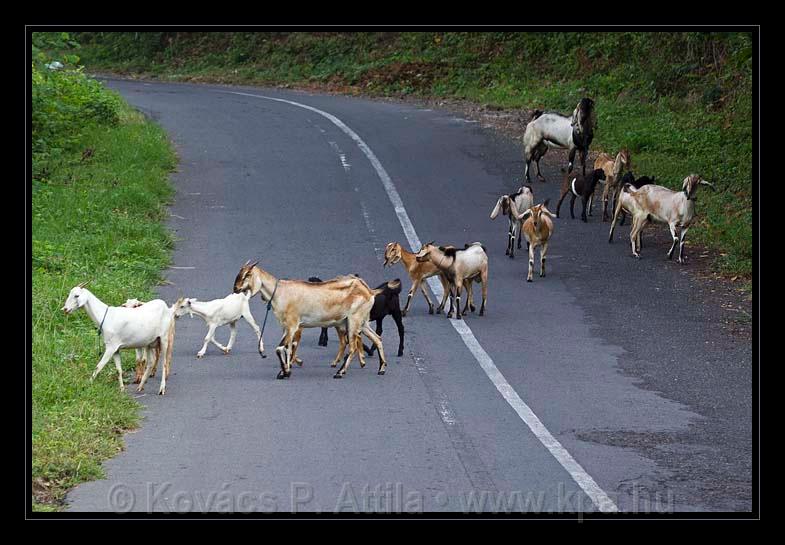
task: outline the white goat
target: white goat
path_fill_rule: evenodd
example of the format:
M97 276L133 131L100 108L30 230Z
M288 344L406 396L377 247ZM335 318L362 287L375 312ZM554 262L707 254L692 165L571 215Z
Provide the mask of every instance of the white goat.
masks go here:
M158 361L160 357L160 343L157 339L155 342L147 347L135 349L136 359L135 374L134 383L140 383L147 361L152 361L153 365L149 376L154 377L156 373ZM122 306L128 308L137 308L146 302L133 298L127 300Z
M534 196L530 186L521 186L515 194L505 195L500 196L490 215L490 219L495 219L500 212L504 215L508 217L509 222L507 248L505 252L511 259L514 258L515 241L517 240L518 249L521 249L521 229L523 222L517 219L519 214L531 207L533 203Z
M681 191L675 191L661 186L650 184L637 189L629 185L625 185L620 196L617 211L622 207L631 213L633 220L630 236L633 257L640 258L640 232L648 222L658 222L668 224L673 241L667 256L671 260L677 244L679 245L678 263L682 264L686 262L684 251L685 238L695 216L695 195L699 185L706 185L716 191L715 185L693 174L686 177L683 182ZM613 222L610 237L612 238Z
M155 343L160 341L160 350L164 355L164 369L162 373L159 394L164 395L171 362L175 321L174 310L180 301L170 309L163 300L157 299L146 303L136 308L109 307L84 287L86 282L78 285L71 290L61 310L67 314L83 307L91 319L99 328L99 334L103 336L106 348L91 377L91 382L108 362L110 358L114 359L121 390L124 388L119 350L125 348L146 348ZM136 390L141 392L152 368L152 361L148 360L145 371Z
M479 280L482 285L482 302L479 315L483 316L485 311L487 299L488 267L488 259L484 247L478 242L467 244L463 250L450 246L436 246L433 242L425 243L415 257L420 262L430 261L440 269L450 283L449 291L451 307L455 309L455 318L460 320L462 315L460 308L460 295L465 284L467 291L467 303L462 314L466 314L472 298L471 282ZM451 311L446 315L450 317ZM453 301L457 298L457 303Z
M178 306L174 313L178 317L188 313L191 317L195 314L204 320L208 326L208 331L201 349L197 354L197 358L203 358L209 342L213 343L227 355L231 351L236 337L236 323L241 318L245 319L257 335L259 352L265 358L263 341L261 332L252 315L249 307L250 291L239 293L232 293L224 298L203 302L193 298L186 298ZM227 346L220 345L214 338L216 328L227 324L230 326L230 337Z

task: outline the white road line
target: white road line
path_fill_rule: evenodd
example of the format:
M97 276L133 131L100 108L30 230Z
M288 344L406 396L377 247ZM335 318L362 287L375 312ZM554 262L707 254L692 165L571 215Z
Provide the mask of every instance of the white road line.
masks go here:
M618 507L593 479L549 431L531 409L520 397L496 366L491 358L482 347L465 321L449 319L452 325L481 367L503 397L540 441L588 496L601 512L618 512ZM370 161L382 182L412 250L417 251L422 246L398 192L390 177L374 153L358 135L338 118L333 115L308 105L284 99L231 91L216 91L227 93L281 102L309 110L321 115L329 120L353 140ZM434 294L440 299L443 294L441 286L434 276L427 280Z

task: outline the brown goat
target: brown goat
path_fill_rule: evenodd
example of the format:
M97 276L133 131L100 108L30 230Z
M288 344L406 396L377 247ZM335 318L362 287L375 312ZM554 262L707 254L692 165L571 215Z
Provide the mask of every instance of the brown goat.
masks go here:
M528 269L527 282L532 282L534 265L534 254L536 246L541 246L540 257L541 262L540 277L545 277L545 259L550 238L553 234L554 228L552 218L557 217L546 208L550 199L546 199L543 203L532 207L519 216L519 219L526 219L523 226L523 232L526 239L529 244L529 264Z
M601 168L605 172L606 180L602 195L603 207L603 214L602 221L605 222L609 219L607 211L607 207L610 195L613 194L613 201L611 211L615 210L619 192L621 176L625 168L629 171L632 167L629 149L625 148L618 152L615 158L611 155L607 153L602 153L595 159L594 168L596 169ZM589 216L593 207L593 197L589 207Z
M429 314L434 314L434 306L429 297L423 284L424 280L432 276L438 276L444 291L444 296L436 311L437 314L441 312L445 304L448 295L449 283L440 269L434 264L428 261L422 262L418 261L415 254L406 250L397 242L389 242L385 248L384 261L384 267L402 262L412 282L412 286L408 293L406 305L402 310L402 316L406 316L410 306L414 293L420 288L429 306Z
M254 263L246 262L239 271L234 284L234 293L250 290L252 296L259 292L262 300L269 303L284 332L276 351L282 368L277 378L282 379L290 376L295 354L293 343L299 328L326 327L345 328L348 338L349 354L333 378L343 378L354 355L362 351L362 344L359 340L359 333L365 334L378 349L380 361L378 375L384 375L386 370L386 361L380 337L371 329L368 323L375 296L380 290L373 290L358 276L342 276L319 283L314 283L302 280L290 280L278 279Z

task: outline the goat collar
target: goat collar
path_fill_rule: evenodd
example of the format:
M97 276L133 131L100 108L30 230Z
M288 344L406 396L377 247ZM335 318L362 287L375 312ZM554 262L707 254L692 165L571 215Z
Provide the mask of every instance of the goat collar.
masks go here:
M692 200L691 201L695 202L697 201L697 197L696 193L698 192L693 192L692 196L691 197L686 188L683 191L688 201Z

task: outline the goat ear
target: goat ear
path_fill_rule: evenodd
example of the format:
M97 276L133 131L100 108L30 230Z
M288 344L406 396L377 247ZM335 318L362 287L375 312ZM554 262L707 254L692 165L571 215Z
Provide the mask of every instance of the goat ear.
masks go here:
M517 217L519 218L517 219L522 220L526 218L531 215L531 207Z
M709 186L712 190L716 192L717 191L716 186L712 183L705 180L702 180L698 183L700 184Z
M498 215L500 211L502 202L503 196L499 197L490 215L490 219L495 219Z

